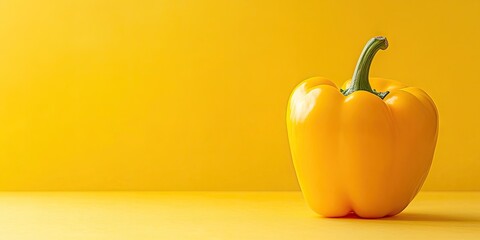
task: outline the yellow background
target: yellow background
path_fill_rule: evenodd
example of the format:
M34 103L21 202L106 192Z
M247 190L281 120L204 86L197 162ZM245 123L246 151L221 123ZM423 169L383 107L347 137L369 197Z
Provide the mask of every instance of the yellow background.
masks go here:
M0 1L0 190L297 190L298 186L289 154L284 118L286 105L290 92L297 83L310 76L325 76L339 84L350 77L363 45L371 36L386 35L390 43L389 49L378 54L371 70L371 75L399 80L427 91L437 104L440 116L440 132L434 162L424 190L480 190L480 145L479 83L480 61L480 1L474 1L346 1L222 1L218 0L146 1L125 0L121 1L11 1Z

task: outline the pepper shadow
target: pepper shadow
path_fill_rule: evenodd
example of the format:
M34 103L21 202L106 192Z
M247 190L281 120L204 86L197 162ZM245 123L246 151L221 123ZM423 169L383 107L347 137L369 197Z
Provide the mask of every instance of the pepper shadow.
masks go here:
M366 218L362 218L358 216L354 213L350 213L347 215L342 217L328 218L323 217L319 216L317 217L324 219L341 220L343 219L348 220L352 220L356 219L364 221L377 221L379 220L393 222L447 222L480 223L480 215L470 215L460 214L456 215L448 214L438 214L415 212L405 212L394 216L381 218L372 218L374 219Z

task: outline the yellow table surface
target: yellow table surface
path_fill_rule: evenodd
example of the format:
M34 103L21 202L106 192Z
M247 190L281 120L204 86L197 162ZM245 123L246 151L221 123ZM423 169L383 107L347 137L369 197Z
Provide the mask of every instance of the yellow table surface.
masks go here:
M70 239L245 239L480 239L480 192L421 192L404 212L394 218L371 220L352 218L344 218L330 219L318 217L306 207L300 192L0 192L0 239Z

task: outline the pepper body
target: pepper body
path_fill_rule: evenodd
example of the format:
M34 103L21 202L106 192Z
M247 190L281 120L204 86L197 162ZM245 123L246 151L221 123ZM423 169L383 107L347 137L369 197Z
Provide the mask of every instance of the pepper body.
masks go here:
M365 218L376 218L396 215L406 207L419 191L428 173L432 160L436 143L438 128L438 113L432 99L422 90L391 80L373 78L369 81L373 89L388 93L383 99L377 95L367 91L354 91L346 96L330 80L316 77L305 80L296 87L291 95L287 109L287 127L292 157L301 189L308 204L315 212L326 217L341 217L352 213ZM348 82L343 86L348 89L352 85Z

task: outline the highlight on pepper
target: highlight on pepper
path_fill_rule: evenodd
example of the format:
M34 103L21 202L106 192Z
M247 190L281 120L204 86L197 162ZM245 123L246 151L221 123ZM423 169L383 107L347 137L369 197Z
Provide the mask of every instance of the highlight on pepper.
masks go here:
M293 91L288 102L286 119L291 153L301 190L309 206L320 215L327 217L339 217L355 214L363 218L378 218L396 215L404 210L419 191L426 178L432 162L438 134L438 113L434 102L423 90L392 80L380 78L369 78L369 70L376 52L389 48L386 37L376 37L368 41L359 58L351 80L346 82L340 90L332 81L319 77L314 77L303 81Z

